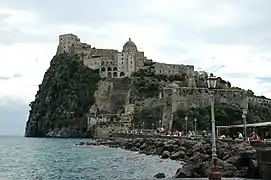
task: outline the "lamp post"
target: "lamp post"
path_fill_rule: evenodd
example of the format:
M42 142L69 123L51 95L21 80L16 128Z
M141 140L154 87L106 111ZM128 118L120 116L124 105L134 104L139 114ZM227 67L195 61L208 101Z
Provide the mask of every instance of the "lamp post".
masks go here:
M209 91L211 94L211 113L212 131L212 163L209 175L209 180L221 180L221 173L219 170L217 162L216 146L216 142L215 137L216 139L215 126L215 122L214 105L214 91L212 91L216 88L217 82L217 77L216 77L211 73L209 77L207 78L207 82L209 90Z
M188 134L188 125L187 120L188 122L188 116L185 116L186 128L186 137Z
M244 128L243 126L244 132L244 140L246 143L247 139L247 135L246 122L247 108L244 108L242 113L243 123Z
M174 118L174 114L171 114L170 127L170 132L173 133L173 126Z
M194 121L195 125L194 124L195 128L194 126L195 130L195 134L197 135L197 119L195 117Z

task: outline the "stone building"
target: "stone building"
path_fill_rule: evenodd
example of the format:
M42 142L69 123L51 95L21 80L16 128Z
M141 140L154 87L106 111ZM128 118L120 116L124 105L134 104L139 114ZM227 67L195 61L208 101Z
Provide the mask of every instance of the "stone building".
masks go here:
M85 43L82 43L76 35L72 34L64 34L59 36L59 44L57 50L57 54L64 53L70 53L78 55L86 66L92 69L99 69L102 77L109 78L116 78L131 77L132 73L141 69L145 69L148 64L153 64L154 70L156 74L172 75L185 73L185 74L189 75L193 74L194 70L194 66L190 65L182 65L153 62L145 56L144 57L144 52L138 51L136 44L130 39L124 44L121 53L117 50L113 49L99 49Z
M155 73L158 74L168 75L185 74L192 74L194 71L194 66L190 65L183 65L171 64L161 63L155 62L153 66L155 67Z

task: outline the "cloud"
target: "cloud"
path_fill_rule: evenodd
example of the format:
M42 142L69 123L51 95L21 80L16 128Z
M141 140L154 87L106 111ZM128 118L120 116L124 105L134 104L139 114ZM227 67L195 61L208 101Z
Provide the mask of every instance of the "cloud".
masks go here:
M9 80L13 78L19 78L23 76L20 74L14 74L14 75L10 77L6 76L0 76L0 80Z
M9 80L10 78L11 77L1 76L0 75L0 80Z
M13 78L18 78L22 77L22 74L15 74L14 73Z
M33 100L38 87L49 64L56 51L59 34L68 33L78 34L82 42L86 42L97 48L112 48L120 50L130 36L140 51L144 51L146 56L156 61L170 63L193 64L197 70L206 70L231 82L233 86L237 86L247 89L252 89L256 94L271 97L271 84L269 80L271 63L271 21L269 17L271 13L269 9L271 2L267 0L219 0L189 0L174 0L170 1L158 0L137 0L125 1L121 0L109 1L80 0L80 3L70 0L48 0L44 1L28 0L21 1L11 0L0 0L0 52L1 56L0 67L0 98L12 97L26 104Z

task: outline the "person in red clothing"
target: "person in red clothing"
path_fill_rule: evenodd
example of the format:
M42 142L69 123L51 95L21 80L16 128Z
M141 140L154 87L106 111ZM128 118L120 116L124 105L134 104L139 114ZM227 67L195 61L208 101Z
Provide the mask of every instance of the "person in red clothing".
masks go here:
M260 142L261 141L259 136L254 132L252 132L252 136L251 136L250 140L256 142Z

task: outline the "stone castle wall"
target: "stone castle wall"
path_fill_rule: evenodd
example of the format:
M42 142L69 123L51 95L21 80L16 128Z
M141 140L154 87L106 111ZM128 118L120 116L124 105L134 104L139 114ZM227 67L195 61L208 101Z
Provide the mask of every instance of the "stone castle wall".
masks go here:
M210 95L211 95L208 88L194 88L180 87L178 88L164 88L163 91L163 96L164 100L167 105L171 106L171 111L174 112L180 109L186 110L187 109L193 108L206 107L210 106ZM243 108L247 108L248 98L245 90L240 90L222 89L218 89L214 91L214 96L216 104L217 103L224 103L230 105L237 106L242 109Z

